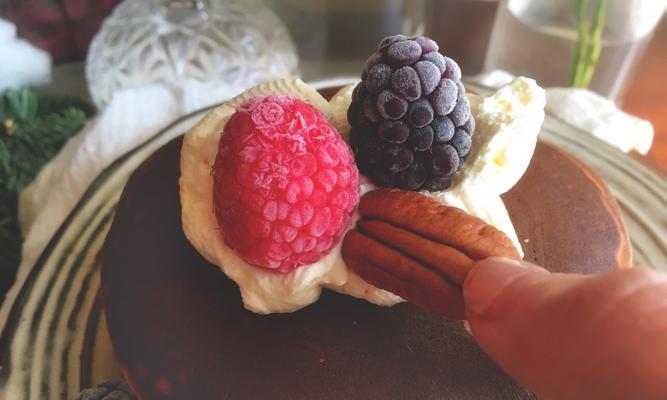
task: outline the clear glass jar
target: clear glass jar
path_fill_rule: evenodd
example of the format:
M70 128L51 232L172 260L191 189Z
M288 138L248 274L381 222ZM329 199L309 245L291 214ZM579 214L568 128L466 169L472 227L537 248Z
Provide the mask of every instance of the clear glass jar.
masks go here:
M587 87L613 100L621 98L638 60L645 49L665 8L666 0L582 0L560 1L528 0L502 0L496 18L485 64L485 70L502 69L518 75L534 77L542 86L578 86Z
M385 37L399 33L407 35L424 34L426 0L266 0L266 4L272 8L288 27L297 46L301 63L300 65L304 80L315 80L336 77L359 77L367 58L375 51L380 40Z
M499 0L430 0L428 13L426 34L438 42L441 52L455 60L460 66L464 76L475 75L482 71Z
M101 108L110 100L114 92L122 88L158 82L178 88L191 82L216 84L228 87L230 93L235 93L262 81L286 77L297 77L299 73L296 49L286 28L270 9L259 0L125 0L115 8L113 13L103 24L100 31L92 41L86 63L86 76L93 101Z

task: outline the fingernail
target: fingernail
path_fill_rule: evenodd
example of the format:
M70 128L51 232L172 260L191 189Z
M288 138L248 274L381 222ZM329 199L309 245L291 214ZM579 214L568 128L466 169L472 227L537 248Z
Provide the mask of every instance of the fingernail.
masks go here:
M547 271L531 263L501 257L487 259L477 262L467 277L464 283L464 296L467 316L481 315L485 314L488 309L497 299L500 294L514 281L518 278L527 274L540 273L546 273Z
M466 331L472 336L473 336L473 332L472 331L468 320L464 320L463 322L463 326Z

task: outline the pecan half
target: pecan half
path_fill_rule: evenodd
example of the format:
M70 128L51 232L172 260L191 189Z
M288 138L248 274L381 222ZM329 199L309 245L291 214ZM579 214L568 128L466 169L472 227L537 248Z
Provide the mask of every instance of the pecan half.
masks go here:
M510 239L502 232L478 218L470 215L455 207L448 206L420 193L395 189L379 189L362 196L359 206L361 217L355 229L347 233L342 246L342 254L347 265L369 283L393 293L412 303L452 318L464 319L464 309L461 287L474 261L493 256L521 258Z

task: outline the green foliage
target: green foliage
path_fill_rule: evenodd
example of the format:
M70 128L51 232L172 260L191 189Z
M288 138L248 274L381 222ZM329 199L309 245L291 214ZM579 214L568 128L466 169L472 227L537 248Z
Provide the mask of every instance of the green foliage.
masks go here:
M54 157L67 140L83 127L87 118L93 114L92 107L80 100L40 95L27 87L17 90L8 90L0 95L0 300L13 279L20 259L21 237L17 214L18 193L29 184L44 164Z

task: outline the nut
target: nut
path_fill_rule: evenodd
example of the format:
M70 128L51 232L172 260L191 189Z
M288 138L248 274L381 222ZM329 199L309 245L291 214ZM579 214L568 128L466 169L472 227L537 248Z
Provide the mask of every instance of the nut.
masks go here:
M519 259L519 254L508 237L502 232L478 218L470 215L455 207L448 206L420 193L393 189L380 189L369 193L362 197L359 206L361 218L355 229L348 232L344 240L342 250L343 257L348 266L371 284L392 292L410 302L449 317L461 319L465 317L461 287L474 261L493 256L502 256Z

